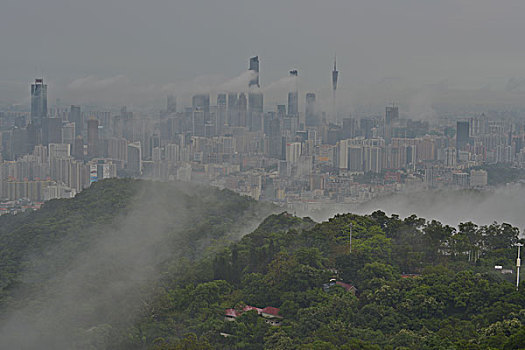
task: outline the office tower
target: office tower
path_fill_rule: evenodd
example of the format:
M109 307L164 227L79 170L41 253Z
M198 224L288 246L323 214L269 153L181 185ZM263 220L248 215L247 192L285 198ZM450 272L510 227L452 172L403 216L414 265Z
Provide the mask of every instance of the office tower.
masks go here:
M227 107L227 95L225 93L221 93L217 95L217 106L220 107Z
M249 113L248 114L248 125L251 131L258 131L262 129L263 104L263 93L249 93L248 98Z
M73 156L78 159L83 159L85 155L84 152L84 141L82 135L77 135L79 136L76 136L73 148Z
M249 87L256 86L256 87L260 87L259 80L259 60L258 56L256 56L250 58L249 66L249 70L254 72L255 73L255 77L251 79L249 83Z
M397 106L393 105L391 106L387 106L385 110L385 124L389 125L393 122L399 119L399 110Z
M222 94L218 94L217 99L217 113L216 120L217 122L216 127L217 135L221 135L224 129L224 125L228 124L227 101L227 95L223 93Z
M363 147L358 145L351 145L348 147L347 154L348 159L347 162L347 169L353 172L362 172L363 170Z
M279 119L274 118L269 121L268 130L269 152L270 157L281 159L283 158L283 151L282 142L283 138L281 135L281 127Z
M336 57L334 57L334 67L332 73L332 81L333 101L333 119L336 124L339 122L338 117L336 102L336 92L338 80L338 73L336 65Z
M65 159L70 157L71 146L68 144L55 143L51 143L48 147L49 147L49 159Z
M238 124L238 114L237 103L238 97L237 93L228 93L228 99L227 103L228 113L228 125L231 126L237 126Z
M299 142L292 142L286 144L286 152L285 159L286 157L286 162L292 164L296 163L301 155L301 143Z
M81 135L83 130L84 123L83 118L81 111L80 106L71 105L70 110L69 117L69 121L73 123L75 123L75 136Z
M344 118L343 120L342 137L343 139L347 139L352 138L356 136L357 124L357 120L356 120L352 118Z
M193 110L200 110L206 112L204 113L209 113L210 102L210 98L209 94L197 94L199 95L194 95L192 99L192 104Z
M360 130L361 136L366 137L364 138L368 139L372 137L372 130L375 126L375 122L373 119L369 118L361 118L360 121Z
M235 126L239 126L246 127L247 125L247 98L245 94L241 92L238 97L237 105L238 115L238 125L233 125Z
M277 115L280 120L286 116L286 105L277 105Z
M298 97L297 80L298 74L297 70L294 70L290 71L290 76L294 78L294 91L289 92L288 97L288 115L291 116L297 116L299 115L298 104Z
M463 149L470 141L469 134L469 122L467 121L459 121L457 122L456 143L456 147L457 151L459 151Z
M298 92L289 92L288 95L288 115L291 116L298 116Z
M175 96L171 95L168 95L167 98L167 114L172 114L176 113L176 100Z
M308 93L306 94L305 115L305 121L306 127L314 127L320 125L319 120L316 111L316 95L313 93Z
M128 144L126 139L113 137L108 139L107 146L107 157L114 160L118 160L122 162L126 162L128 157L127 152L128 148Z
M128 156L126 168L130 174L135 175L142 175L142 156L141 145L140 141L128 144L127 156Z
M192 135L195 136L199 136L203 137L205 136L205 132L206 116L205 112L200 110L194 110L192 113Z
M31 121L37 128L41 127L43 119L47 117L47 86L43 82L43 78L39 79L36 79L34 84L31 85Z
M98 128L99 123L97 119L92 118L88 120L87 124L88 128L88 156L90 157L94 157L98 156L99 131Z
M61 143L62 139L62 118L44 118L42 121L42 127L41 131L42 139L42 144L47 145L51 143Z

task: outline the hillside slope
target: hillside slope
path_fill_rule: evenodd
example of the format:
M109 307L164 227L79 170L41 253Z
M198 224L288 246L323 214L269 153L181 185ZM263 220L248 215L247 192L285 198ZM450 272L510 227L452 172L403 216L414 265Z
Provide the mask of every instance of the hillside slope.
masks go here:
M378 212L365 216L344 214L317 225L307 218L301 219L287 214L273 215L266 219L257 230L226 248L212 259L204 259L183 269L188 273L165 284L159 289L146 317L121 338L120 349L186 349L190 348L217 349L515 349L525 348L525 284L516 292L513 278L494 271L494 265L513 268L518 230L507 224L496 224L479 227L471 223L460 224L458 229L412 216L403 220Z
M131 180L106 180L97 183L71 200L56 200L48 202L39 211L20 215L0 217L0 348L38 348L43 349L100 348L108 334L131 325L142 312L159 280L182 260L191 261L211 253L208 249L216 249L252 230L273 208L226 190L181 183L166 183Z

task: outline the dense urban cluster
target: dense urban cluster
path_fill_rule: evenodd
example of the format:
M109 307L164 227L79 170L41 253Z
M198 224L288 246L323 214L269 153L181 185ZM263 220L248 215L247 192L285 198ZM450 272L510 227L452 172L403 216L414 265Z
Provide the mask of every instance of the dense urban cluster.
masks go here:
M259 57L251 57L249 69L252 78L243 91L193 95L191 107L178 108L175 96L168 96L166 109L154 115L130 112L125 106L119 111L101 111L91 107L69 106L48 108L47 86L41 78L31 84L31 112L13 108L0 112L2 162L0 166L0 198L11 201L26 199L36 203L55 198L69 198L99 179L118 177L132 177L205 182L259 199L271 201L292 209L315 209L327 203L358 204L384 194L412 189L452 186L460 188L482 188L488 185L488 173L482 166L499 164L520 169L525 164L524 125L514 113L489 112L485 114L441 116L430 122L410 119L394 104L386 107L383 115L348 116L336 110L337 72L335 65L332 74L334 106L331 111L322 111L316 101L316 93L306 93L304 108L299 108L299 93L296 82L287 97L287 104L279 104L272 110L263 110L263 95L259 82ZM296 81L299 72L292 70L290 74L291 81Z

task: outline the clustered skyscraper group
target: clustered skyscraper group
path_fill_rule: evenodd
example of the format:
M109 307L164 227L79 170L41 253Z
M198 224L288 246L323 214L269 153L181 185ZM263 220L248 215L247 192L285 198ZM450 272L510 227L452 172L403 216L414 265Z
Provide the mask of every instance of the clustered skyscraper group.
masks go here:
M265 199L291 206L333 202L360 202L385 192L399 191L412 186L438 187L443 186L477 187L487 185L486 173L471 168L488 163L504 163L519 166L525 165L524 135L525 127L522 123L484 115L435 120L432 126L428 121L414 120L401 115L397 104L386 106L382 115L362 115L358 118L337 110L337 92L339 73L335 59L331 76L333 108L327 113L321 110L315 92L305 92L303 110L299 108L298 70L289 70L289 91L282 98L287 102L265 111L259 56L249 58L249 79L240 91L225 91L213 96L198 93L192 97L191 106L178 108L176 96L168 96L165 109L157 114L132 112L123 106L118 113L73 105L65 109L57 105L49 108L47 98L48 88L43 79L36 79L31 86L31 112L0 111L1 150L3 159L0 165L0 198L11 199L27 198L37 200L71 196L100 179L118 176L147 177L166 180L200 181L231 189L258 199ZM362 183L355 180L364 174L381 174L379 182Z

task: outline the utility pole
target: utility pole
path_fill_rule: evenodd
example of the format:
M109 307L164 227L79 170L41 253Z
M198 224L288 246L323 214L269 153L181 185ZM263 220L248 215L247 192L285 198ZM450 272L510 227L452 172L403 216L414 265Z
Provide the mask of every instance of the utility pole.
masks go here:
M516 244L517 248L517 258L516 262L517 272L516 287L517 291L519 289L520 275L520 267L521 263L520 256L520 250L522 245L523 247L523 244L519 243Z
M353 223L350 223L349 238L349 253L353 252L352 251L352 235L353 227Z

